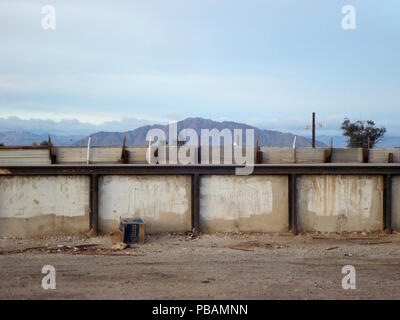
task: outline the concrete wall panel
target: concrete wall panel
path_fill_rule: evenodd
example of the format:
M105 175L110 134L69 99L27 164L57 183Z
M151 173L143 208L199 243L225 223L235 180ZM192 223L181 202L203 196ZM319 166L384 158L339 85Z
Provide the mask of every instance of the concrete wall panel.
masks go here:
M117 176L101 176L99 182L99 230L105 232L118 232L119 218L140 218L144 220L148 233L171 232L181 232L191 230L191 207L190 203L191 191L191 180L190 176L128 176L115 175Z
M33 177L11 176L0 176L0 235L5 236L14 236L29 237L52 234L68 234L88 231L89 227L89 178L82 176L37 176Z
M319 176L299 176L297 180L297 203L298 225L300 231L342 232L345 231L369 231L382 230L383 226L383 178L380 176L318 175Z
M201 227L204 232L230 232L243 231L266 232L286 232L288 229L288 180L287 176L202 176L200 186L200 221Z

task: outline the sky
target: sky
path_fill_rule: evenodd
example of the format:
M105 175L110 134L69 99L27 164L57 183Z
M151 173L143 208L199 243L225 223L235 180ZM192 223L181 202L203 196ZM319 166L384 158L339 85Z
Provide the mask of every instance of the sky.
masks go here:
M321 135L340 135L340 124L345 116L355 121L370 119L387 128L387 135L400 137L400 2L396 0L279 0L153 0L107 1L45 0L0 0L0 131L25 131L66 135L71 134L88 134L94 131L125 131L150 123L165 123L190 117L196 117L243 122L262 128L311 135L304 127L311 125L311 113L315 111L322 128L316 128ZM356 29L342 29L342 7L346 5L353 5L356 11ZM41 23L44 16L41 12L43 5L53 5L56 11L56 28L44 30Z

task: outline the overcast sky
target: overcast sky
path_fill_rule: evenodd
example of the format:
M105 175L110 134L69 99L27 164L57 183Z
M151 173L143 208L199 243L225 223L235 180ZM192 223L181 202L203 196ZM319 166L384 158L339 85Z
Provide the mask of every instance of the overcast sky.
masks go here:
M396 0L279 0L132 0L128 1L22 0L0 0L0 131L23 130L39 133L86 134L94 130L128 130L147 123L162 122L196 116L221 120L244 122L268 129L274 129L306 135L305 125L310 124L311 112L315 111L323 126L318 133L328 135L339 134L340 121L346 116L352 120L371 119L388 128L387 135L400 135L400 1ZM56 30L44 30L41 25L43 5L52 4L56 10ZM341 25L343 5L354 5L356 12L356 30L344 30Z

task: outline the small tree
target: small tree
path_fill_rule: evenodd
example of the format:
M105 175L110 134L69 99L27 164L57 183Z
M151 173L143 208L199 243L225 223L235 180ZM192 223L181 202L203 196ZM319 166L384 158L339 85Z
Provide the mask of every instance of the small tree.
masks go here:
M40 144L40 146L48 146L48 141L47 140L43 140Z
M343 130L343 135L349 137L347 142L347 146L351 148L368 148L368 141L369 139L371 149L376 144L382 140L384 135L386 131L386 127L377 128L373 120L350 122L349 118L345 118L340 128Z

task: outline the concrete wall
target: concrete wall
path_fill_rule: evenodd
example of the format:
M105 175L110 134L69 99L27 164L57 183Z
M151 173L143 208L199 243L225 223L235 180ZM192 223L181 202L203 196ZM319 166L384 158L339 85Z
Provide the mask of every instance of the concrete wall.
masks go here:
M215 176L203 176L200 181L200 219L201 229L205 232L228 232L243 231L266 232L286 232L288 229L288 176Z
M393 230L400 232L400 176L393 176L392 179L392 226Z
M300 231L319 231L323 232L364 231L382 230L383 226L383 180L381 176L322 175L320 176L299 176L297 180L297 203L298 227Z
M2 175L0 179L0 236L10 236L29 237L51 234L68 234L89 231L89 177L81 176L12 176ZM223 175L205 175L200 178L200 221L202 232L232 232L241 231L264 232L286 232L288 228L288 176L264 175L245 176ZM297 177L297 210L299 231L346 232L383 230L383 178L379 176L333 175L305 175ZM118 232L119 218L142 218L146 223L148 233L171 232L183 232L191 229L191 177L170 175L158 176L127 176L115 175L99 177L99 231L104 232ZM392 176L392 228L400 232L400 176Z
M190 201L191 193L191 176L125 176L117 175L115 176L102 176L99 180L99 230L102 232L118 232L119 218L141 218L146 222L147 233L170 232L181 232L191 230L191 205Z
M30 237L49 234L67 234L85 232L89 230L89 178L81 176L44 176L40 177L0 176L0 236Z

